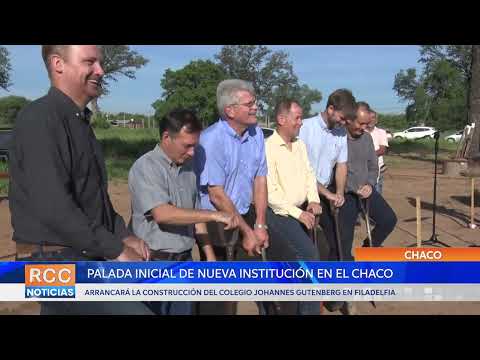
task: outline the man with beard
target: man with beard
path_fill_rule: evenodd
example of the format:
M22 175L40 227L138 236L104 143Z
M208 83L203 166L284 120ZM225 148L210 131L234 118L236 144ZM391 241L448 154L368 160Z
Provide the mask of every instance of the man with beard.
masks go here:
M318 190L323 211L320 217L320 224L324 232L329 248L328 261L339 261L339 251L336 240L332 212L334 208L343 208L345 200L344 194L347 177L347 165L348 155L346 131L343 127L347 121L355 118L357 105L354 97L348 89L338 89L329 96L325 111L311 118L305 119L299 133L299 138L306 144L308 156L316 176ZM341 309L343 313L348 313L348 303L340 302L324 302L325 307L330 311L335 311Z

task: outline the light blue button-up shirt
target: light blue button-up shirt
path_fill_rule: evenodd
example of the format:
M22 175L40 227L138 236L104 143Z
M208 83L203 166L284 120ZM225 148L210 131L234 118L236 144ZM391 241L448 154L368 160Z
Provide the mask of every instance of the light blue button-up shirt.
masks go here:
M252 201L254 180L256 176L267 176L267 167L263 131L257 126L249 127L241 137L230 126L227 121L220 119L201 133L199 144L195 150L194 165L200 196L200 204L203 209L216 210L211 202L208 193L208 186L222 186L240 214L245 214L248 210Z
M318 183L327 186L332 182L333 169L336 163L346 163L348 159L347 134L345 129L341 127L336 127L330 131L320 113L317 116L303 120L303 124L300 130L299 138L306 144L309 161L315 172Z

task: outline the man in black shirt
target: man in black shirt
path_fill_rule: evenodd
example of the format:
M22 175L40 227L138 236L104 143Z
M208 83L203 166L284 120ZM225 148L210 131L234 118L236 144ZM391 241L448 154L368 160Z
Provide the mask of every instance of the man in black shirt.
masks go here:
M9 198L13 231L13 239L17 244L17 260L81 261L96 260L141 261L149 259L149 249L144 241L134 236L128 231L122 218L113 208L107 190L108 184L104 159L100 145L96 139L89 122L90 111L85 107L91 100L100 95L103 74L101 50L95 45L43 45L42 52L52 86L47 95L26 106L17 117L10 152L10 187ZM42 304L42 314L86 313L95 314L146 314L151 312L141 303L121 302L46 302Z

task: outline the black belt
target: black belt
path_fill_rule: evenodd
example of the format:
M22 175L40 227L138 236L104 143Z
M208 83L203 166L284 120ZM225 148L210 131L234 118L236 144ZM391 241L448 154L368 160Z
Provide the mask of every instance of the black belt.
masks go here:
M18 259L31 257L36 254L47 253L58 252L64 250L69 248L64 246L50 245L31 244L21 243L16 243L16 256Z
M170 253L159 250L150 250L150 259L154 261L186 261L186 260L191 258L191 250L189 250L179 253Z

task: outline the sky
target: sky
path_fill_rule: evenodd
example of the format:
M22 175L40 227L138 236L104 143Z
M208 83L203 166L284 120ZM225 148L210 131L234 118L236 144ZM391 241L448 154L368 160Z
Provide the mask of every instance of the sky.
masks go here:
M273 50L282 50L287 52L300 83L321 91L324 100L312 107L315 112L325 108L325 104L329 94L339 88L347 88L351 90L358 101L366 101L377 111L383 113L398 113L404 111L406 104L399 100L392 88L395 74L400 70L415 67L418 71L422 68L418 62L420 46L406 45L281 45L267 46ZM206 59L213 60L214 55L220 51L222 45L131 45L132 48L151 61L146 66L136 72L136 79L121 78L110 86L110 94L99 101L100 108L104 111L115 113L119 112L153 114L152 103L160 97L163 91L160 82L166 69L177 70L183 67L193 60ZM9 50L12 69L11 79L13 83L8 92L0 88L0 97L11 95L23 96L33 100L45 94L50 86L40 53L40 45L3 45Z

